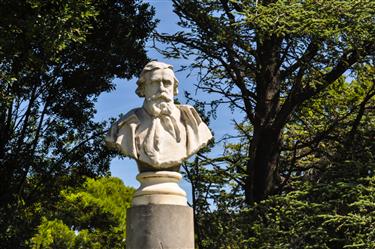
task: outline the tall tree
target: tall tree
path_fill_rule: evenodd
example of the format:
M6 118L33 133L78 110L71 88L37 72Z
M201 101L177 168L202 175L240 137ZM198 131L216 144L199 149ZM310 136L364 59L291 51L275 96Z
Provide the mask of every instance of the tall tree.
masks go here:
M246 123L237 125L238 136L242 139L233 143L227 143L224 155L215 159L199 155L195 161L185 167L189 179L192 183L194 192L193 197L198 248L372 248L374 244L374 220L375 138L375 80L374 67L358 68L352 79L347 82L343 76L318 96L305 102L293 115L282 135L283 141L279 165L282 182L277 195L271 196L251 206L243 205L243 182L241 177L246 176L242 163L247 160L247 154L252 126Z
M109 161L113 154L104 148L102 138L104 124L92 121L95 111L94 103L99 94L113 89L112 79L116 77L129 79L139 71L147 61L144 46L146 40L157 23L152 20L154 12L148 5L137 0L56 0L52 1L32 0L15 1L11 0L0 0L0 189L0 239L2 248L23 248L23 242L38 222L38 217L30 215L29 211L44 205L53 205L62 187L77 184L83 181L82 176L95 176L108 172Z
M225 103L243 112L251 128L251 140L248 148L244 184L245 195L247 203L264 199L268 195L276 192L282 182L279 173L280 154L283 140L282 133L294 113L307 101L322 93L345 73L349 73L357 63L373 61L375 48L374 1L368 0L337 0L331 1L301 0L201 0L173 0L175 12L180 18L179 25L185 29L175 34L160 34L157 38L172 45L164 53L169 56L195 56L191 69L198 69L199 81L197 88L217 96L210 104L215 106Z

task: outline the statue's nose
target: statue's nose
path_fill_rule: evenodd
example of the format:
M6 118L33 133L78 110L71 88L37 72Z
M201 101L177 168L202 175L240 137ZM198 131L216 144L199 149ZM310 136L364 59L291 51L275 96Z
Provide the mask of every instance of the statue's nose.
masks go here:
M158 88L160 92L166 91L165 90L165 88L162 81L160 83L159 81Z

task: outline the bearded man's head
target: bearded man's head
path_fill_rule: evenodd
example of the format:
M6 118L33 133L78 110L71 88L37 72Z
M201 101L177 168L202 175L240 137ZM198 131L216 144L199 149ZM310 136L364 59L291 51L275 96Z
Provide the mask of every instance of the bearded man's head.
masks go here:
M178 81L175 76L173 71L173 67L170 65L162 62L152 61L145 66L137 83L138 87L136 93L140 96L145 98L144 106L149 113L154 116L165 115L170 115L173 110L174 106L173 102L173 98L177 93Z

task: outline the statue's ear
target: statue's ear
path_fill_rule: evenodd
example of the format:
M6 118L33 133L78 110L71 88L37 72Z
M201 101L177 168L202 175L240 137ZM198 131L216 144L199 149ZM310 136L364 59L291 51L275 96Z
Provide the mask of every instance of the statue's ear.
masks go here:
M137 81L136 85L137 83L136 94L140 97L144 97L144 80L145 79L141 78Z
M145 97L144 92L144 88L140 86L138 86L138 87L135 92L136 92L136 94L140 97Z
M178 94L178 86L179 82L175 76L174 79L174 96L177 96Z

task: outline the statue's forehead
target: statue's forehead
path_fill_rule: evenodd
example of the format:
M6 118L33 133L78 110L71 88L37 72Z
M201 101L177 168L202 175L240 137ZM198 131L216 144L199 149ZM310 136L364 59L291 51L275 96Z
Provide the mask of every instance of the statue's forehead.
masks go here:
M149 72L148 71L148 75L147 75L149 79L158 78L162 77L165 78L173 78L174 76L174 71L168 68L164 68L162 69L156 69Z

